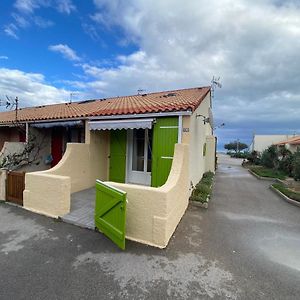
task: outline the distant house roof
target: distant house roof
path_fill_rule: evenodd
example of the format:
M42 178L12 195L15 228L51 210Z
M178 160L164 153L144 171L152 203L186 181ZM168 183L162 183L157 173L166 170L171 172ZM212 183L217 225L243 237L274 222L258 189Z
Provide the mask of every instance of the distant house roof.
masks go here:
M142 94L130 96L116 97L104 99L99 99L68 103L63 103L51 105L45 105L26 108L22 108L18 110L18 121L22 122L31 121L80 118L102 116L116 115L137 114L182 111L190 110L194 111L201 103L210 90L210 87L196 87L198 88L193 88L170 91L157 92L157 93ZM15 122L15 111L9 111L5 112L0 112L0 124L7 124Z
M288 139L287 140L276 143L275 145L284 145L288 144L293 145L300 145L300 136L295 136L295 137Z

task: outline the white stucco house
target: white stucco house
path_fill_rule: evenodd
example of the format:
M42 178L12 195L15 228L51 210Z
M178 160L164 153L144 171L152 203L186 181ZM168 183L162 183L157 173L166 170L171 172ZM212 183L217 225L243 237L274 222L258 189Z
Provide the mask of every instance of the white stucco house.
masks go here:
M252 142L249 147L250 151L256 151L260 153L262 152L270 146L277 143L288 139L293 137L293 135L254 135L253 138Z
M63 123L79 121L84 123L84 143L68 143L62 158L54 167L44 171L26 173L24 200L24 207L29 210L56 218L69 214L72 194L95 186L96 179L105 183L112 189L126 193L127 200L126 215L126 238L162 248L166 246L188 205L188 199L193 187L200 181L204 172L215 170L215 138L210 120L212 103L210 86L194 88L85 101L21 109L18 114L18 122L27 128L31 126L41 127L45 122L50 129L52 123L59 123L63 127ZM0 113L0 124L8 125L14 122L13 112Z

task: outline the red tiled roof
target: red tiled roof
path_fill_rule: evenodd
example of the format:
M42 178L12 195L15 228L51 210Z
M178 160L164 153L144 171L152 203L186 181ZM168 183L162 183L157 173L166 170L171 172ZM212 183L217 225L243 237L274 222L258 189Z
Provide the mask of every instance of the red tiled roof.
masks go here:
M18 121L22 122L31 121L51 120L60 119L81 118L97 116L136 114L163 112L168 112L192 110L193 111L198 107L210 90L210 87L200 87L198 88L194 88L160 92L141 95L137 95L94 100L83 102L64 103L51 105L47 105L27 108L22 108L18 110ZM15 111L9 111L5 112L0 112L0 123L5 124L15 122Z
M287 140L276 143L275 145L283 145L287 144L296 145L300 145L300 136L295 136L295 137L288 139Z

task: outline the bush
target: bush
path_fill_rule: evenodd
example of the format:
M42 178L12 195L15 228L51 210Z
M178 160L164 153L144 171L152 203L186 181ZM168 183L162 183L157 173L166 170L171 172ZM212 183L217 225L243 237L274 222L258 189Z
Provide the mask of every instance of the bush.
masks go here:
M282 172L282 171L271 169L273 168L268 168L261 166L252 166L254 167L250 167L250 170L259 176L263 177L272 178L276 178L284 180L286 177L285 173Z
M293 170L293 164L294 158L292 154L291 153L281 159L279 162L279 170L283 171L285 173L289 176L292 176Z
M279 165L278 152L277 147L273 145L264 150L261 157L261 164L266 167L269 168L273 168L277 169Z
M297 151L293 156L293 163L292 161L293 172L292 170L293 177L296 181L299 180L300 180L300 151Z
M232 153L230 156L233 158L241 158L246 159L248 156L249 155L248 152L239 152L237 153Z
M260 158L258 152L254 150L253 152L252 150L252 152L248 154L247 160L252 164L256 164L256 165L260 164Z
M207 202L207 199L211 193L211 189L213 180L214 174L213 172L208 172L204 173L202 178L199 183L196 184L195 189L194 189L190 198L191 201L197 201L203 203Z

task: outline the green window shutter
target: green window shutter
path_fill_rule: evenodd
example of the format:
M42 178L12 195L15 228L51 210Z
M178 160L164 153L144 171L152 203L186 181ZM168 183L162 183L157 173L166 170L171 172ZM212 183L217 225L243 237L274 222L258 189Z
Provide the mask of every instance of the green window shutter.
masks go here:
M110 133L110 157L109 176L109 180L112 181L121 183L125 183L126 169L126 150L127 134L126 130L111 130Z
M175 144L178 142L178 117L166 117L164 118L158 118L154 124L153 133L152 158L152 166L151 187L157 187L162 186L166 181L169 175L172 164Z

